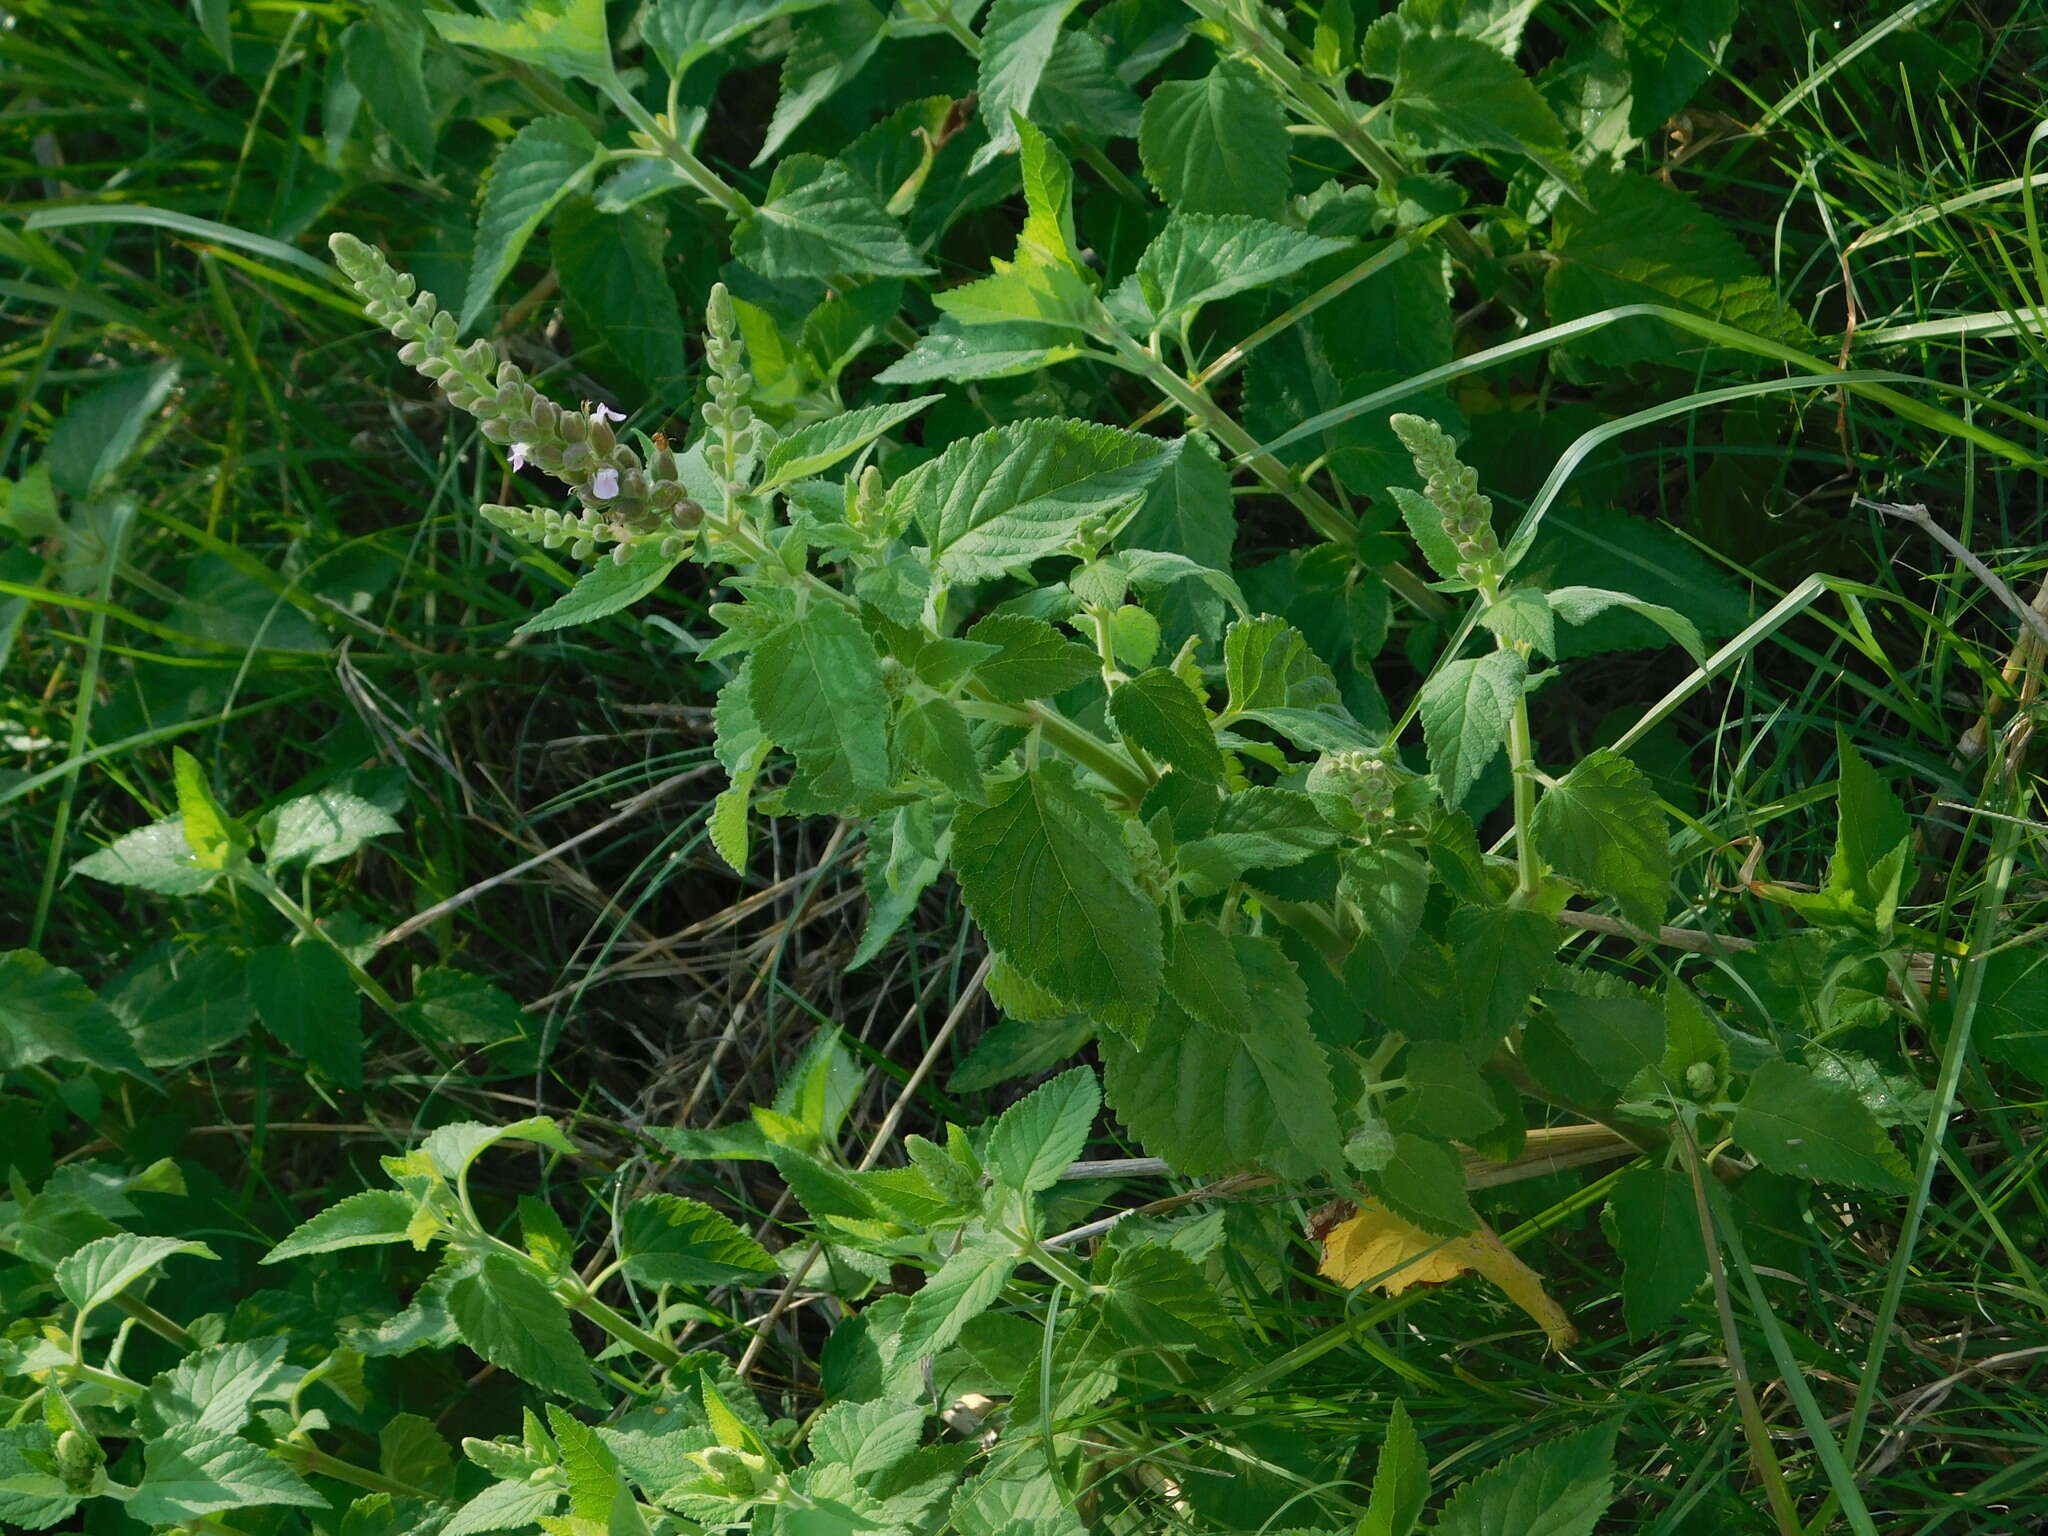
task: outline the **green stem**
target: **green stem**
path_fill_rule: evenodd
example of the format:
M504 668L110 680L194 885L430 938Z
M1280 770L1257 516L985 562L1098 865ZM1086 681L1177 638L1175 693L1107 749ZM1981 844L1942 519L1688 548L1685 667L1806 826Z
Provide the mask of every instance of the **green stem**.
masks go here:
M1526 901L1534 896L1541 884L1543 868L1533 829L1537 798L1537 771L1534 760L1530 719L1526 695L1516 697L1509 725L1508 742L1513 791L1514 838L1518 880L1515 894L1517 901Z
M1355 519L1299 479L1265 449L1202 388L1187 381L1130 336L1104 311L1098 315L1090 334L1110 348L1122 367L1145 379L1204 428L1236 458L1247 464L1264 485L1296 506L1314 530L1324 538L1347 548L1356 544L1357 526ZM1441 622L1450 616L1450 605L1407 567L1396 562L1376 572L1389 587L1427 617Z
M752 202L717 174L676 138L667 125L650 114L615 76L602 82L605 93L623 113L699 191L722 208L731 219L738 220L751 216L755 210Z
M148 1303L125 1291L113 1297L113 1305L133 1319L182 1351L189 1351L197 1347L197 1341L190 1332L167 1317Z
M646 1330L578 1285L574 1291L566 1289L557 1281L556 1292L570 1308L593 1323L613 1338L667 1368L674 1368L683 1358L680 1351Z
M1030 724L1039 729L1044 738L1068 756L1097 773L1119 791L1132 805L1136 805L1152 787L1152 780L1115 749L1063 715L1047 703L1033 702L1022 707Z
M304 1445L279 1446L272 1454L303 1471L327 1477L370 1491L435 1504L445 1504L452 1502L440 1495L343 1460L315 1447Z

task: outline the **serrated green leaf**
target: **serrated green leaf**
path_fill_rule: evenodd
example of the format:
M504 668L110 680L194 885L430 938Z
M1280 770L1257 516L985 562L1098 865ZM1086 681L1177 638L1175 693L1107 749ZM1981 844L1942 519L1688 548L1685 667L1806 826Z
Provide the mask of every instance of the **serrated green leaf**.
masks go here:
M437 966L422 970L415 979L413 996L401 1005L401 1020L423 1038L459 1045L496 1045L523 1038L527 1033L524 1010L514 998L486 979L451 967Z
M1392 1152L1382 1166L1362 1176L1371 1194L1391 1212L1433 1236L1459 1236L1477 1229L1478 1219L1467 1194L1462 1162L1454 1149L1445 1141L1427 1138L1412 1132L1401 1132L1394 1135Z
M801 768L812 774L843 773L857 791L880 789L889 781L888 700L873 643L852 613L836 604L820 601L776 630L753 652L749 693L753 713L767 735L795 756Z
M985 1234L967 1241L931 1276L911 1299L897 1342L896 1353L899 1358L916 1359L936 1353L956 1341L965 1325L992 1305L1019 1265L1020 1253L1014 1241L999 1234Z
M986 1164L999 1185L1029 1194L1050 1187L1070 1164L1078 1160L1089 1139L1102 1098L1092 1070L1077 1067L1044 1084L1002 1114L991 1129L985 1155Z
M806 1442L816 1462L842 1464L850 1469L857 1481L866 1483L884 1474L910 1456L922 1441L926 1412L922 1403L883 1401L861 1403L841 1402L827 1409L812 1426Z
M1541 855L1565 877L1594 892L1612 896L1630 921L1650 931L1662 923L1669 896L1672 861L1663 804L1647 777L1628 759L1603 747L1586 755L1566 776L1545 790L1537 806L1531 830Z
M1100 1039L1108 1105L1151 1154L1163 1157L1177 1172L1196 1177L1260 1166L1286 1177L1309 1177L1343 1167L1329 1067L1303 1016L1277 1012L1262 1014L1250 1030L1219 1030L1196 1022L1170 1001L1161 1004L1140 1048L1110 1037Z
M153 1079L120 1020L73 971L51 964L32 951L21 949L0 953L0 1070L14 1070L54 1059L120 1072L148 1081Z
M1141 1029L1159 991L1162 968L1160 917L1151 900L1139 892L1120 828L1098 798L1079 789L1064 761L1048 759L995 794L987 807L962 807L953 824L953 864L968 908L992 944L1026 977L1081 1011L1123 1030Z
M1689 310L1794 346L1810 338L1805 326L1782 306L1773 284L1731 233L1685 194L1648 177L1605 170L1588 179L1589 208L1569 205L1559 210L1551 242L1553 261L1545 283L1552 320L1560 323L1622 304L1650 302ZM1647 318L1623 321L1572 341L1573 351L1616 367L1643 361L1670 361L1688 343L1661 322Z
M174 1256L187 1255L216 1260L219 1256L203 1242L166 1237L118 1233L89 1242L55 1266L54 1277L61 1292L82 1313L90 1312Z
M989 136L970 164L970 173L981 170L995 159L1020 147L1017 119L1028 114L1036 89L1053 55L1062 25L1079 0L993 0L982 30L978 82L978 112Z
M728 1218L700 1202L673 1195L659 1194L636 1199L628 1206L620 1223L619 1254L628 1275L648 1285L714 1286L728 1284L775 1272L774 1258Z
M733 254L764 276L775 279L833 279L844 275L919 276L932 270L909 244L900 226L842 162L799 153L778 161L765 200L740 222L733 235Z
M1353 1536L1409 1536L1418 1522L1429 1493L1428 1461L1403 1401L1396 1398L1377 1461L1367 1508Z
M1734 1114L1733 1129L1737 1142L1763 1166L1779 1173L1892 1194L1906 1194L1911 1189L1909 1165L1852 1088L1838 1081L1820 1078L1802 1067L1774 1059L1756 1069Z
M1233 1353L1235 1329L1218 1299L1216 1288L1185 1254L1166 1243L1152 1242L1109 1249L1090 1278L1097 1285L1104 1321L1126 1347L1139 1349L1194 1350L1228 1359Z
M1525 646L1544 656L1555 655L1555 615L1545 593L1538 589L1524 586L1510 589L1480 613L1480 623L1506 644Z
M1704 660L1704 646L1698 629L1691 620L1672 608L1640 599L1624 593L1584 586L1559 587L1548 594L1550 607L1556 616L1573 625L1582 625L1617 607L1649 620L1664 630L1696 660Z
M1655 0L1623 0L1618 9L1630 84L1629 128L1638 138L1650 138L1672 117L1691 102L1720 59L1739 12L1739 0L1691 0L1675 6Z
M1459 1487L1443 1507L1432 1529L1432 1536L1591 1536L1613 1498L1615 1428L1608 1424L1567 1436L1507 1459Z
M1459 1045L1439 1040L1419 1040L1410 1045L1400 1075L1406 1090L1389 1112L1389 1123L1397 1130L1407 1129L1432 1137L1470 1142L1501 1124L1502 1117L1475 1058Z
M261 1263L272 1264L308 1255L353 1247L407 1241L408 1227L414 1213L414 1202L398 1190L374 1189L348 1195L298 1226L262 1258Z
M533 1116L501 1124L459 1122L439 1127L425 1138L420 1148L443 1178L453 1181L461 1177L475 1159L490 1148L506 1143L536 1144L567 1155L576 1151L553 1117Z
M751 163L757 167L771 160L787 139L817 108L856 77L880 45L884 34L884 16L866 0L837 0L808 16L796 30L782 62L779 96L761 149Z
M969 804L986 804L987 791L965 716L950 699L935 697L908 704L898 717L896 737L906 759Z
M235 1434L246 1422L256 1401L272 1392L286 1372L284 1360L289 1341L283 1338L229 1342L198 1350L155 1378L149 1389L148 1407L165 1428L185 1428L207 1434Z
M588 365L614 361L645 389L673 391L690 368L686 334L667 262L668 226L660 204L644 203L615 214L600 212L588 198L574 195L559 206L550 229L550 246L571 323L597 345L588 355Z
M1282 618L1268 614L1232 623L1225 636L1225 667L1229 715L1277 709L1320 711L1341 708L1341 695L1331 670L1313 651L1305 638Z
M885 501L884 516L894 524L912 515L929 540L936 574L948 582L980 581L1061 551L1091 522L1107 522L1111 514L1135 502L1180 454L1180 444L1079 421L1043 418L1018 422L950 444L944 453L894 483Z
M225 1510L271 1505L325 1508L328 1502L284 1463L248 1440L193 1430L173 1430L145 1444L143 1478L125 1509L131 1519L158 1526L181 1526Z
M1237 526L1229 474L1206 438L1189 439L1175 463L1155 481L1115 539L1117 548L1158 550L1181 555L1214 572L1230 571ZM1155 595L1149 605L1174 646L1193 633L1213 642L1222 627L1225 600L1211 586L1194 579L1182 579Z
M1563 128L1547 103L1518 68L1495 49L1475 39L1446 33L1410 33L1393 49L1374 49L1373 42L1384 21L1369 32L1363 61L1366 71L1392 81L1393 91L1386 110L1395 127L1426 153L1498 149L1524 155L1583 197L1585 184L1566 144Z
M659 541L650 541L634 546L622 565L607 556L583 574L574 588L519 627L515 634L540 633L590 623L628 608L661 586L671 571L680 563L679 558L662 555Z
M1457 1039L1477 1055L1487 1055L1514 1029L1534 992L1553 965L1559 934L1555 924L1540 912L1521 907L1465 905L1454 910L1446 926L1446 936L1457 967Z
M521 1481L496 1483L482 1490L456 1510L442 1529L442 1536L473 1536L477 1533L527 1529L557 1509L564 1492L552 1483L537 1484Z
M1163 981L1169 996L1196 1021L1220 1030L1240 1029L1253 1015L1253 1003L1237 947L1208 922L1184 921L1172 928Z
M1007 377L1048 367L1081 354L1082 342L1071 326L1008 320L974 323L946 314L920 337L915 347L876 376L878 384L915 385L939 381L966 382Z
M1622 1294L1626 1322L1631 1338L1644 1338L1668 1321L1707 1279L1707 1259L1692 1182L1683 1170L1645 1167L1625 1171L1608 1199L1618 1248L1624 1267Z
M1250 870L1288 868L1336 844L1341 835L1324 820L1306 794L1273 786L1256 786L1225 797L1205 835L1188 840L1178 851L1178 862L1195 894L1215 894Z
M777 442L763 461L758 491L765 492L791 482L815 476L889 432L944 397L939 395L927 395L904 401L864 407L810 425Z
M1170 668L1154 668L1118 684L1109 699L1109 713L1124 741L1143 749L1176 769L1206 781L1220 783L1225 775L1225 762L1204 702L1182 677Z
M361 1087L362 1045L361 1003L346 964L335 950L323 942L310 941L301 944L264 946L250 956L247 974L248 993L265 1028L290 1050L326 1076L349 1087Z
M1662 1060L1666 1029L1662 1010L1654 999L1627 992L1602 997L1561 990L1547 990L1542 997L1555 1034L1531 1026L1529 1052L1530 1069L1547 1085L1584 1103L1610 1102L1647 1068L1656 1068Z
M1108 300L1112 312L1139 332L1181 326L1203 305L1242 292L1275 284L1321 258L1346 248L1347 242L1313 236L1280 224L1245 214L1174 214L1141 255L1135 272Z
M343 71L377 123L420 169L432 171L438 126L423 72L424 33L400 6L377 7L378 17L353 24L341 34L338 50Z
M1057 333L1077 344L1098 303L1089 278L1065 263L1031 260L1008 262L994 257L992 276L953 287L934 295L934 301L946 317L965 327L1026 324L1041 330L1057 328Z
M581 123L567 117L546 117L529 122L504 144L494 161L476 227L473 253L458 328L468 332L517 262L529 239L561 199L580 189L601 163L601 148Z
M997 654L975 664L974 675L997 701L1012 702L1052 697L1098 674L1100 661L1093 651L1066 638L1045 621L1022 614L993 614L976 623L967 633L970 640L999 647Z
M1455 660L1442 665L1423 685L1419 708L1430 765L1437 778L1445 805L1460 806L1482 772L1504 748L1508 730L1527 676L1527 663L1513 651L1498 650L1481 657Z
M510 1257L489 1253L451 1282L446 1293L447 1311L463 1343L485 1360L552 1395L598 1408L604 1404L581 1346L569 1324L565 1307L536 1276Z
M612 71L603 0L526 0L521 4L496 6L492 17L476 17L457 13L427 12L427 18L449 43L483 49L521 62L596 82L607 80Z
M164 895L183 896L201 894L221 879L222 870L200 864L185 837L182 818L173 816L123 835L111 845L72 864L71 872L112 884L130 886Z
M264 816L260 828L267 867L280 867L304 858L311 866L333 862L349 856L371 838L400 832L396 819L380 807L346 790L328 789L289 800Z
M1276 220L1282 216L1290 188L1290 144L1282 106L1248 65L1226 60L1200 80L1161 82L1146 98L1139 135L1140 156L1146 175L1168 204L1181 213L1247 214Z

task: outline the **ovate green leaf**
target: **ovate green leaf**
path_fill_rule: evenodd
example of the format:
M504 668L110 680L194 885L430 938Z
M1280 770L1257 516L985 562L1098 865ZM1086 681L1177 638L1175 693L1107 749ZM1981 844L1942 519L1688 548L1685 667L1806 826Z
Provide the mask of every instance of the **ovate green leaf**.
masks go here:
M329 1077L350 1087L360 1087L362 1071L361 1004L352 978L341 956L325 942L309 941L299 945L268 945L251 954L247 974L248 993L264 1026L299 1057Z
M1086 1146L1102 1099L1093 1072L1076 1067L1045 1084L1001 1114L991 1131L984 1160L999 1184L1024 1193L1034 1193L1055 1183L1067 1166L1076 1161Z
M481 1357L550 1394L595 1407L604 1405L582 1348L570 1326L564 1306L537 1277L513 1259L495 1253L487 1255L456 1278L446 1291L447 1310L463 1342Z
M185 1254L212 1260L219 1256L204 1243L168 1237L119 1233L96 1239L65 1258L56 1267L53 1275L61 1292L83 1314L104 1303L172 1257Z
M13 1070L53 1059L127 1073L147 1081L151 1076L118 1017L71 971L50 963L26 949L0 953L0 1069Z
M1668 900L1672 861L1663 806L1647 777L1627 758L1606 749L1597 749L1582 759L1565 777L1544 791L1538 803L1532 829L1539 853L1565 877L1594 892L1613 896L1629 921L1652 931L1662 922Z
M1280 219L1290 190L1290 148L1285 115L1279 102L1249 66L1231 60L1219 65L1201 80L1162 82L1147 96L1138 139L1144 172L1170 206L1183 213L1247 214Z
M1461 804L1485 768L1503 748L1515 706L1520 697L1527 674L1526 661L1514 651L1498 650L1481 657L1456 660L1441 666L1422 687L1420 711L1431 770L1436 774L1445 804L1454 808Z
M1154 904L1136 888L1132 863L1118 824L1095 796L1079 789L1063 760L1043 759L1036 768L996 793L988 807L962 807L954 824L953 862L967 906L991 942L1025 977L1073 1006L1121 1030L1141 1029L1159 992L1162 970L1160 917Z
M1632 1338L1642 1338L1667 1322L1707 1279L1707 1261L1692 1181L1682 1169L1646 1167L1625 1171L1608 1199L1624 1271L1622 1292L1626 1322Z
M845 275L916 276L932 270L910 246L898 223L842 163L805 153L786 157L777 164L766 199L741 221L733 236L733 254L766 277L831 279Z
M248 1440L191 1429L177 1429L150 1440L144 1450L144 1473L139 1487L125 1507L130 1518L152 1525L181 1526L220 1511L266 1505L325 1508L328 1502L281 1461Z
M396 1190L365 1190L349 1195L307 1220L273 1248L260 1262L270 1264L317 1253L352 1247L404 1241L414 1209L413 1200Z
M541 633L588 623L626 609L661 586L680 559L661 554L659 540L636 545L623 565L608 557L601 560L580 578L575 587L547 608L521 625L516 634Z
M503 146L494 162L480 215L458 329L468 331L515 265L528 240L560 200L582 186L599 164L599 146L581 124L567 117L547 117L527 123Z
M627 1207L620 1225L619 1252L629 1275L645 1284L700 1286L728 1284L775 1271L773 1257L728 1218L700 1202L673 1195L658 1194L643 1197Z
M1224 759L1204 702L1178 673L1160 666L1117 685L1109 700L1110 715L1124 739L1177 769L1201 779L1221 783L1225 773Z
M841 769L857 790L879 789L889 781L888 700L872 641L853 614L836 604L821 600L774 632L752 655L750 699L761 729L795 756L804 770L818 775Z
M1063 22L1079 0L993 0L982 31L978 85L978 112L988 132L987 142L978 150L969 170L978 171L998 157L1019 147L1019 133L1015 119L1026 115L1040 80L1052 58Z
M982 580L1062 550L1090 522L1101 522L1138 499L1177 458L1181 444L1070 419L1036 419L1016 423L956 442L889 488L884 515L894 521L908 511L927 535L938 574L950 582Z
M1733 1128L1737 1142L1765 1167L1779 1173L1893 1194L1910 1191L1910 1169L1900 1153L1853 1089L1838 1080L1819 1078L1804 1068L1781 1060L1770 1060L1756 1069L1735 1113Z
M1445 1504L1432 1528L1432 1536L1591 1536L1613 1498L1615 1428L1610 1424L1579 1432L1516 1455L1463 1484Z

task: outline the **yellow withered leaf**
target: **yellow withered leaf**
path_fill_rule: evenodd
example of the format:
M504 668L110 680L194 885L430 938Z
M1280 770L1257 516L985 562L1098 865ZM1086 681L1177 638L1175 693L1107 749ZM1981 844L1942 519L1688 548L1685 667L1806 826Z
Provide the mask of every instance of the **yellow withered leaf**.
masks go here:
M1447 1239L1430 1235L1385 1209L1366 1202L1347 1218L1328 1224L1317 1221L1325 1252L1318 1272L1342 1286L1353 1287L1370 1283L1391 1297L1419 1284L1442 1284L1470 1271L1482 1274L1543 1328L1553 1348L1565 1349L1577 1342L1577 1331L1561 1307L1545 1290L1540 1276L1513 1254L1484 1222L1474 1233Z

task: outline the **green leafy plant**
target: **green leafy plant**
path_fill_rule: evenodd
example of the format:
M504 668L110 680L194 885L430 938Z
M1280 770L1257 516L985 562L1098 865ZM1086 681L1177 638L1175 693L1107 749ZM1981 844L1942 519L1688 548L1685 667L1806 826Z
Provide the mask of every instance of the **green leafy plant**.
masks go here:
M556 598L493 611L593 651L642 603L709 601L670 657L717 682L708 843L745 880L780 822L829 817L862 845L868 916L852 964L915 949L922 918L956 889L985 957L932 1049L981 990L1003 1015L955 1083L1053 1076L982 1124L948 1110L896 1140L929 1055L858 1159L844 1149L871 1076L837 1031L819 1030L769 1103L723 1125L654 1126L429 1118L362 1188L323 1195L255 1270L214 1287L191 1277L236 1260L174 1162L97 1162L146 1143L126 1102L229 1052L282 1053L320 1094L365 1088L365 1009L453 1078L478 1058L533 1071L550 1048L502 989L446 964L401 975L328 878L404 825L393 786L340 775L238 816L187 751L138 800L175 809L72 864L75 877L176 902L195 938L105 989L25 948L0 957L1 1066L106 1131L96 1153L14 1181L0 1226L14 1324L1 1343L0 1518L211 1530L936 1532L1419 1528L1431 1497L1416 1367L1373 1336L1424 1262L1478 1268L1535 1326L1476 1300L1489 1329L1562 1351L1586 1335L1718 1333L1754 1478L1778 1530L1808 1529L1744 1361L1763 1341L1800 1419L1831 1519L1874 1532L1856 1457L1971 1046L2037 1076L2032 972L1999 936L2018 832L1996 832L1987 891L1962 916L1879 754L1842 735L1790 807L1702 806L1654 742L1679 705L1722 683L1832 596L1856 655L1887 667L1858 584L1809 578L1767 611L1660 523L1615 511L1608 444L1666 421L1788 409L1805 391L2024 466L2025 407L1930 378L1837 365L1728 227L1644 165L1643 146L1706 82L1736 26L1735 6L1572 12L1411 0L1371 18L1346 0L1284 12L1247 0L834 4L494 0L475 11L370 5L337 33L329 158L371 157L398 184L490 159L454 243L417 253L446 306L363 238L330 241L362 307L455 413L448 462L481 469L472 539ZM1905 1200L1867 1366L1838 1437L1749 1257L1817 1188L1829 1202ZM1600 1422L1460 1480L1429 1519L1435 1532L1594 1531L1618 1496L1614 1424ZM124 525L106 494L168 382L80 414L47 454L71 519L37 478L14 483L5 516L62 546L109 518L101 615ZM1544 1219L1594 1210L1622 1266L1616 1315L1572 1319L1489 1189L1587 1163L1627 1166L1555 1191ZM1359 1478L1358 1429L1299 1444L1243 1408L1351 1342L1404 1378L1372 1403L1378 1474ZM1389 1289L1286 1349L1271 1320L1303 1309L1285 1257L1306 1241L1278 1203L1331 1202L1395 1236L1314 1294ZM1742 869L1753 930L1725 922L1717 861L1795 807L1831 823L1811 886ZM1580 663L1620 655L1671 684L1596 731L1568 723ZM1984 797L2019 825L2028 670L1975 669L2021 724L1992 747ZM496 1419L466 1437L420 1411L461 1347ZM1110 1180L1163 1176L1191 1189L1103 1215ZM722 1167L749 1164L787 1194L763 1217ZM520 326L554 308L575 354L520 346ZM1927 1090L1901 1031L1939 1042L1938 1087ZM765 120L736 135L725 108L753 89ZM34 931L64 863L68 787ZM830 1335L804 1340L799 1300L822 1302ZM670 1194L637 1161L705 1177ZM482 1158L519 1171L486 1194Z

